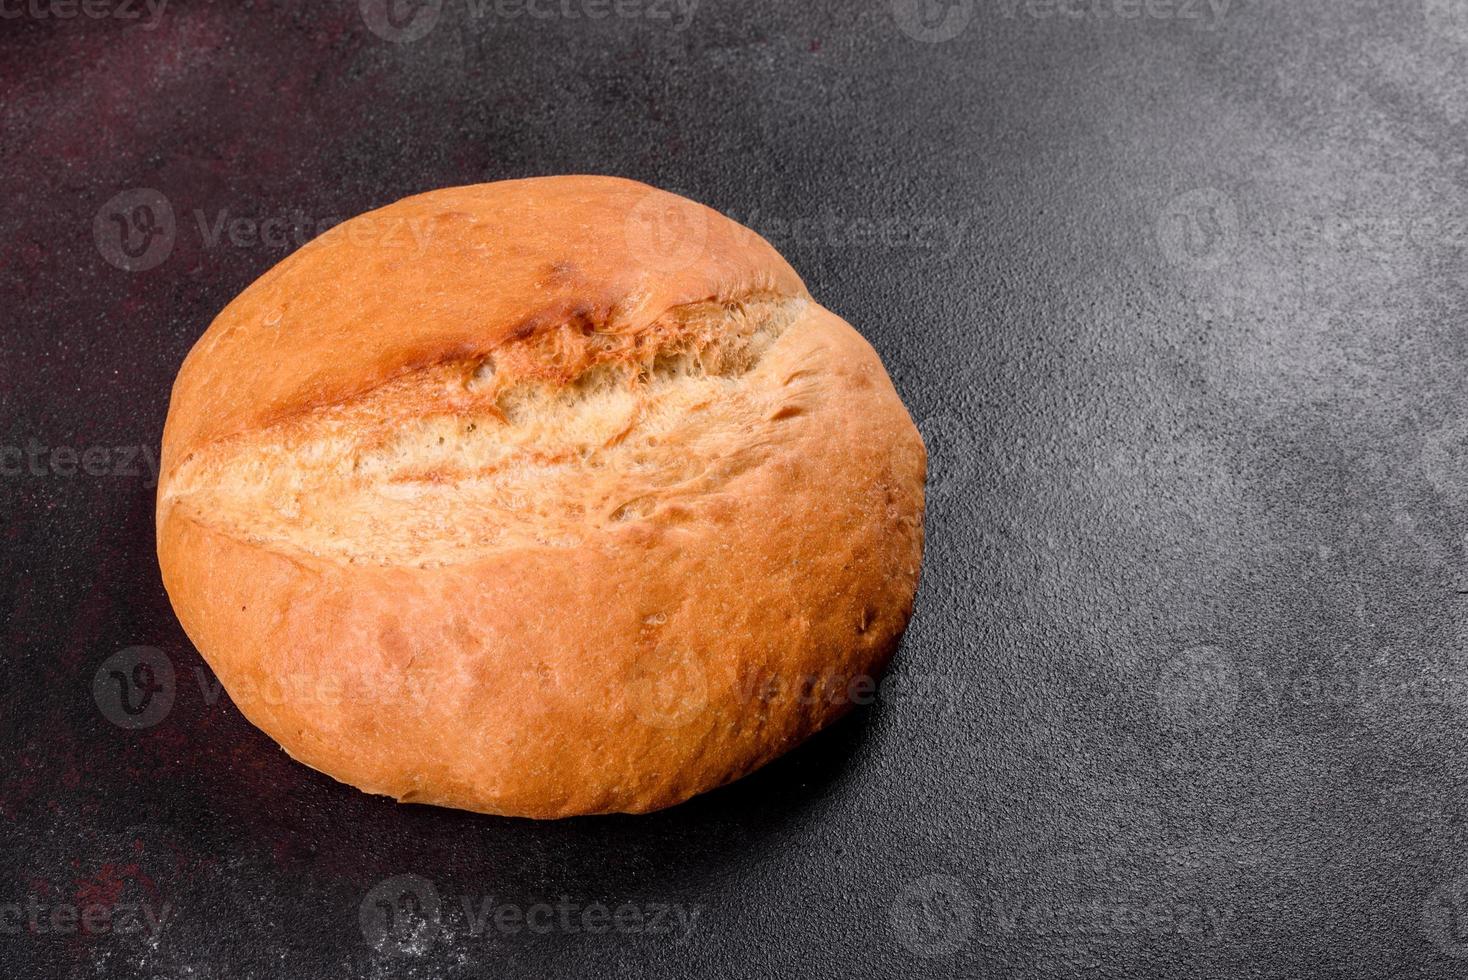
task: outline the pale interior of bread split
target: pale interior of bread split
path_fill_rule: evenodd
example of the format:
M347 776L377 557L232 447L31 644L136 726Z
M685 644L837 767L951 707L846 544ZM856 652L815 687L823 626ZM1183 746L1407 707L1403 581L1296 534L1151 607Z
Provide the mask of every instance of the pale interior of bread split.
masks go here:
M165 499L197 519L252 542L341 561L425 567L476 560L498 550L526 546L575 547L597 529L645 518L682 500L713 492L764 460L776 427L803 412L797 371L777 371L766 354L800 323L809 299L759 294L728 302L701 302L673 308L645 326L620 328L573 321L545 327L476 358L444 362L406 374L358 397L205 446L184 460L165 485Z

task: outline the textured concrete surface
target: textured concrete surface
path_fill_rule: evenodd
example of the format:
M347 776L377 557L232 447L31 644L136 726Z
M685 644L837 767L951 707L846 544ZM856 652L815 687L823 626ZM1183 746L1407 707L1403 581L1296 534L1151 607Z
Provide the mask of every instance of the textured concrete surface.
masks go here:
M1468 653L1465 268L1468 5L1451 0L804 2L401 4L368 1L128 4L0 3L0 630L0 972L19 978L636 977L1461 977L1468 973L1468 855L1464 819ZM705 200L771 237L824 300L872 339L931 443L934 465L925 584L903 652L875 704L754 778L661 815L535 825L369 799L292 763L240 718L180 631L159 584L152 548L152 470L171 378L195 338L226 301L320 227L404 195L444 185L577 170L629 175Z

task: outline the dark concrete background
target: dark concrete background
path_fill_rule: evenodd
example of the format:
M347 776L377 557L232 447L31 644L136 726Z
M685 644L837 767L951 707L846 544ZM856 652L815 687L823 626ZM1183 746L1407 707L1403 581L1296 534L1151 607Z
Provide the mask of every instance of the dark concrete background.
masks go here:
M1041 2L703 1L687 18L649 0L592 21L580 0L527 13L460 0L392 24L354 1L168 4L156 14L108 0L88 9L9 0L0 7L0 504L0 678L0 973L17 978L996 977L1459 977L1468 975L1468 863L1463 804L1468 678L1465 249L1468 244L1468 2L1072 0L1058 10ZM934 460L925 579L909 636L878 702L755 777L660 815L541 824L396 804L365 796L292 763L223 697L171 614L153 558L151 469L174 371L215 312L316 227L435 186L564 171L625 174L684 193L747 221L784 251L820 298L872 339L929 440ZM563 906L547 931L511 927L542 902ZM623 910L619 926L587 932L595 904ZM698 917L683 930L661 907Z

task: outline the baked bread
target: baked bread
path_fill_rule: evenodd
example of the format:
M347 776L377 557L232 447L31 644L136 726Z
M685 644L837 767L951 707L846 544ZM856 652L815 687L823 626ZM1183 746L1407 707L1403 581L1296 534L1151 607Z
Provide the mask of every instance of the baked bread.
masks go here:
M163 579L180 621L243 714L303 763L371 793L491 813L540 817L657 810L742 776L797 744L869 694L910 616L921 561L926 451L874 350L844 321L815 303L792 268L759 236L705 207L627 179L559 176L448 189L420 195L348 221L279 263L221 312L186 359L175 382L163 443L156 526Z

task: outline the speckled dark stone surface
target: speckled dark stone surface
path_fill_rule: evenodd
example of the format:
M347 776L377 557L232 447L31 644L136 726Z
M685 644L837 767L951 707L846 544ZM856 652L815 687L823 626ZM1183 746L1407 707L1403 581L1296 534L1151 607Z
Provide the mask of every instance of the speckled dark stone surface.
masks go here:
M0 975L19 978L1013 977L1460 977L1468 975L1468 842L1463 819L1468 675L1466 246L1468 8L1454 0L1202 0L1045 3L705 2L686 15L663 1L500 7L462 0L389 12L348 2L169 3L160 13L6 0L0 25L0 668ZM152 469L174 371L215 312L313 229L425 188L563 171L626 174L690 195L740 218L775 241L822 299L871 338L931 443L934 465L925 578L913 626L878 702L756 776L661 815L541 824L402 805L365 796L291 762L223 697L171 614L153 558Z

